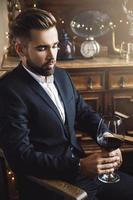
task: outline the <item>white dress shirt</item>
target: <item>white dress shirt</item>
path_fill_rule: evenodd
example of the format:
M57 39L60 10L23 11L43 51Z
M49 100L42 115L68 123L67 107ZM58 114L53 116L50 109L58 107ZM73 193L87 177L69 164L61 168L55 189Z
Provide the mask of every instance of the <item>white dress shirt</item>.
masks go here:
M60 97L57 89L54 83L54 76L52 75L48 76L44 76L38 75L34 73L29 70L23 65L24 69L38 82L48 95L54 103L56 106L58 110L63 121L64 124L65 122L65 112L63 103Z

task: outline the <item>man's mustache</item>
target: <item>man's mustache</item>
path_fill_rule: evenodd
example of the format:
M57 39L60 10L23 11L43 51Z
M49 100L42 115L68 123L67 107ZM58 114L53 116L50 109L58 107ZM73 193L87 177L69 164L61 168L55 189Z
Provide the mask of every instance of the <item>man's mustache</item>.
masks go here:
M46 64L54 64L55 62L55 60L54 59L50 59L44 64L48 65Z

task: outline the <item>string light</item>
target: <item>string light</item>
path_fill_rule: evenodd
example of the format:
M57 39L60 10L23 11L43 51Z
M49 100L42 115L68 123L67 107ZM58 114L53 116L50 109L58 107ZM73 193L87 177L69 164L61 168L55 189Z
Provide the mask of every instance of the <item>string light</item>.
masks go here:
M7 172L9 180L10 181L14 182L15 181L15 177L13 172L10 170Z
M33 0L33 7L36 8L37 6L35 0Z
M6 39L9 39L9 32L6 31L5 34Z
M7 47L5 45L4 49L5 53L7 51Z
M109 26L113 26L113 22L109 22Z
M13 175L11 179L13 182L15 179L15 177Z
M77 28L80 28L82 26L79 24L78 23Z
M19 1L20 0L16 0L15 3L15 10L19 12L20 14L21 10L21 5Z
M107 28L105 27L109 28L108 27L112 29L117 29L115 28L119 27L119 24L123 24L124 26L124 22L126 26L127 25L130 23L127 21L125 21L121 19L119 19L118 22L114 23L115 22L111 21L107 24L106 25L102 24L100 25L99 23L99 27L98 27L101 32L103 30ZM88 31L88 30L92 32L94 30L93 27L86 26L85 24L81 24L75 21L72 21L71 24L72 27L78 29L83 30L81 31L85 30L83 31ZM64 21L63 22L64 24Z
M18 8L18 4L16 2L15 7L17 10Z
M10 171L8 171L8 174L11 175L13 173Z

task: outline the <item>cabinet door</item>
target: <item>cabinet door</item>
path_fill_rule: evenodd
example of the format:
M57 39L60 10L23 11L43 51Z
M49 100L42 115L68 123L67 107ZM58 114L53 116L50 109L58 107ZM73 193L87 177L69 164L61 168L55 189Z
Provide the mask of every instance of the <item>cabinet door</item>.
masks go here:
M74 84L77 89L77 90L82 91L94 92L95 90L95 92L102 91L105 89L105 73L103 71L91 72L86 71L84 72L78 72L75 71L71 72L71 78Z
M127 89L133 89L133 71L132 69L126 70L128 69L124 70L126 69L122 70L120 70L110 71L109 76L109 89L112 90Z
M109 88L111 95L110 102L111 100L110 104L114 104L113 105L114 110L127 115L129 116L129 119L126 119L124 120L125 124L127 130L133 130L133 69L129 69L126 68L119 70L114 70L109 72Z
M85 93L81 93L82 96L87 103L92 106L93 109L101 114L102 114L104 109L103 106L103 95L100 93L90 93L92 94L85 92L87 93L83 92Z
M114 94L112 97L113 104L114 106L114 110L123 113L121 114L125 114L129 116L129 119L124 120L126 125L126 128L129 130L133 130L133 92L121 92Z

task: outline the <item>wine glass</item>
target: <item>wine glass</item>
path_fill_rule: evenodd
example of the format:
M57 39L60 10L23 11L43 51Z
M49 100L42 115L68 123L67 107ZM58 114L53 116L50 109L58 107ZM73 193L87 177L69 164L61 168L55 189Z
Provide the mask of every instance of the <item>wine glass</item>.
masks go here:
M106 116L100 120L97 131L97 142L100 146L104 148L108 151L111 151L116 149L119 148L122 144L124 140L124 130L121 118L116 116ZM106 183L115 183L119 181L120 180L120 176L117 173L113 172L111 173L98 175L98 179L103 182ZM103 135L103 131L102 130L103 124L106 124L109 130L112 135L108 136L107 135Z

